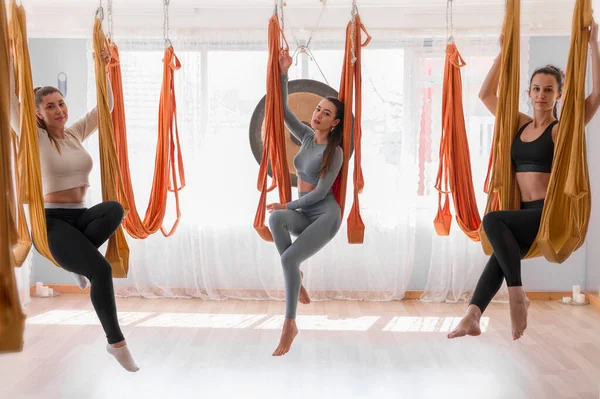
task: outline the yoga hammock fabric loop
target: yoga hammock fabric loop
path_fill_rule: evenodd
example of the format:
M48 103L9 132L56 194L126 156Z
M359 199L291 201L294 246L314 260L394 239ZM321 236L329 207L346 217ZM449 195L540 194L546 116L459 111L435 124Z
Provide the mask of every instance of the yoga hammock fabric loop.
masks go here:
M15 192L12 180L11 165L11 144L10 111L10 90L8 24L4 0L0 0L0 186L2 190L0 197L0 255L0 353L13 352L19 352L23 351L25 316L22 311L14 271L14 262L12 247L16 244L18 237L15 222Z
M280 203L286 203L291 201L291 182L287 159L284 134L285 134L282 93L279 62L279 56L283 48L282 42L285 43L285 48L290 49L279 23L277 12L269 19L268 30L268 41L269 57L268 61L264 126L265 130L264 147L257 182L257 189L261 192L253 226L263 240L272 242L273 238L269 228L265 226L266 208L266 194L278 186ZM273 175L271 186L267 188L267 180L269 163L272 167Z
M102 29L101 20L95 17L93 36L93 48L96 55L94 59L98 117L98 126L100 158L102 189L102 201L118 201L122 204L126 216L129 211L129 205L124 193L120 168L116 151L112 120L108 105L108 89L106 79L106 63L99 55L102 51L110 47ZM113 278L126 278L129 267L129 248L125 238L122 226L120 225L108 242L108 247L106 253L106 259L111 263Z
M455 44L450 42L446 48L446 54L444 72L442 106L442 135L440 143L439 166L435 187L438 192L438 212L434 220L434 226L437 234L441 236L449 236L452 217L450 209L449 194L452 194L457 222L461 230L473 241L479 241L479 231L481 220L477 205L473 183L469 149L462 103L462 84L460 68L466 65ZM442 199L446 200L442 208Z
M23 182L20 177L18 165L17 161L18 157L19 140L16 134L14 132L12 136L13 162L17 197L17 215L18 237L16 245L13 248L14 261L16 266L19 267L23 265L31 249L32 245L31 237L29 232L29 228L27 224L23 202L21 200L21 196L17 193L21 192L20 187Z
M585 142L585 81L589 31L585 28L591 25L591 0L575 0L570 50L566 69L567 73L563 94L562 117L559 124L551 175L537 238L525 258L531 258L543 255L548 261L561 263L584 243L590 216L591 204ZM507 5L503 29L504 36L499 91L493 149L486 185L489 190L486 213L498 209L520 209L520 196L510 158L510 147L516 135L518 126L520 0L510 0ZM482 244L486 254L492 254L492 248L482 228L480 230Z
M18 189L19 204L28 204L33 241L38 252L57 266L60 267L51 255L48 243L42 184L38 139L38 130L34 111L35 107L31 68L27 41L25 8L21 6L17 7L15 0L11 0L9 6L10 15L9 26L9 31L12 42L14 59L14 71L17 88L17 96L20 101L20 127L21 135L19 140L18 163L18 174L19 178ZM21 229L26 227L26 223L19 223L20 237L24 238L27 234Z
M353 177L354 189L353 203L348 217L347 232L348 242L352 244L359 244L364 242L364 234L365 226L361 218L358 194L363 192L364 184L361 161L361 149L362 129L361 125L362 113L362 85L361 48L367 46L371 38L361 20L354 2L352 20L347 24L345 53L338 99L344 103L345 110L344 115L343 149L344 161L341 170L332 187L332 191L341 209L341 215L343 219L345 205L348 174L348 167L351 150L351 138L353 133L354 153L354 173ZM367 39L362 43L361 36L364 31ZM353 109L354 107L354 122L352 121Z

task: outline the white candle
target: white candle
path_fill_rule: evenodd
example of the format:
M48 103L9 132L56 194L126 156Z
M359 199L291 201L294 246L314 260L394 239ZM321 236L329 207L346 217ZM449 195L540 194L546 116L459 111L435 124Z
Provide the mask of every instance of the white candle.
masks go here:
M45 297L49 296L49 287L45 286L42 289L42 294L41 296Z
M52 288L48 288L49 296L51 296L52 298L53 294L53 290Z
M37 296L41 296L42 294L43 287L43 283L41 282L36 282L35 288L35 292Z
M563 303L571 303L572 299L571 297L563 297L562 300Z
M585 303L586 300L585 295L586 294L579 294L577 298L577 303L581 304Z
M580 294L580 286L578 285L573 285L573 292L572 296L574 300L578 300L577 299Z

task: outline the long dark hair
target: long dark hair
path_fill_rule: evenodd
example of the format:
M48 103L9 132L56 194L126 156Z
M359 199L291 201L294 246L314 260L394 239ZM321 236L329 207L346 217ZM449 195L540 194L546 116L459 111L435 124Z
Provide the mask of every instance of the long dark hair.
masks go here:
M39 109L44 97L51 94L58 93L64 95L57 88L50 86L46 86L42 87L36 87L34 90L34 98L35 108ZM60 150L58 142L48 131L47 127L43 119L41 119L36 113L36 122L38 127L46 131L48 135L49 140L54 144L58 152L60 153Z
M332 103L333 103L336 108L334 120L339 118L340 122L329 131L327 147L324 152L321 165L319 172L320 176L324 176L330 168L337 146L343 146L343 131L344 109L344 104L337 98L329 96L324 98Z
M558 93L562 93L563 85L563 81L562 72L559 68L549 64L548 65L536 69L533 73L530 80L530 90L531 88L531 84L534 77L539 74L545 74L553 76L556 80L558 85ZM554 106L553 110L553 114L556 119L558 119L558 101Z

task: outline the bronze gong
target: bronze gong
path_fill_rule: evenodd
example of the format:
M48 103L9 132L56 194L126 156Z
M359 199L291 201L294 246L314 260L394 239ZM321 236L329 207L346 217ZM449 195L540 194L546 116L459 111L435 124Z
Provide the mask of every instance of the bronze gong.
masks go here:
M293 80L288 82L288 105L301 122L309 126L312 116L314 110L322 98L329 96L337 98L339 93L329 86L321 82L308 79ZM266 94L259 102L254 111L250 123L249 136L251 149L256 161L260 165L264 148L264 122ZM289 130L285 126L285 136L286 152L292 187L297 187L297 178L293 160L300 148L301 143L293 136ZM268 174L272 177L271 165L269 163ZM351 142L351 156L353 149L353 136Z

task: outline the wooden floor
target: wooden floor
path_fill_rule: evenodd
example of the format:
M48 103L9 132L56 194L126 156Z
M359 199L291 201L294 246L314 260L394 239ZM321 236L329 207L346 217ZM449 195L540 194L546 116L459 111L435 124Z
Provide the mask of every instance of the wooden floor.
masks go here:
M130 347L141 370L135 374L126 373L104 349L105 339L87 296L71 294L49 299L34 299L27 309L28 317L24 352L0 356L0 397L8 399L51 398L72 399L203 398L445 398L509 399L524 398L599 398L600 370L600 311L590 306L572 307L561 305L555 301L532 302L528 329L524 338L516 342L511 340L508 304L491 304L483 320L486 330L481 337L449 340L444 336L465 309L465 304L433 304L410 301L392 303L327 301L299 307L298 321L300 332L290 353L281 359L270 356L278 341L284 308L283 302L263 302L144 299L117 299L121 322Z

